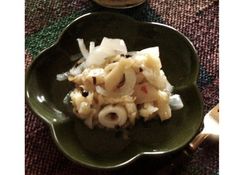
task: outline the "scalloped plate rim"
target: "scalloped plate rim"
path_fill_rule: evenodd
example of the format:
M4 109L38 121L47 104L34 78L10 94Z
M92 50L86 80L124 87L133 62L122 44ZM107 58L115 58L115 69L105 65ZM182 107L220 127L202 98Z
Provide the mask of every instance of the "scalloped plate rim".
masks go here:
M156 22L139 21L129 16L117 13L109 12L92 12L81 15L68 24L62 31L58 36L56 41L50 46L44 49L38 53L38 54L33 60L31 64L27 70L25 77L25 91L26 101L29 106L35 114L49 126L52 137L57 146L64 155L72 161L81 165L85 167L88 167L96 169L116 169L127 165L131 163L140 157L147 155L155 156L172 153L183 148L200 132L201 127L201 123L198 129L198 130L188 143L184 144L180 147L178 147L175 149L163 153L152 151L145 151L138 153L134 156L123 162L118 164L106 166L101 166L94 164L87 163L79 159L75 159L71 157L59 142L57 138L54 126L54 122L51 122L46 119L43 114L40 113L34 106L30 101L28 95L27 96L28 88L26 85L29 77L29 73L31 70L33 66L41 55L52 49L58 45L65 32L69 29L71 25L88 16L93 15L111 14L125 17L134 22L140 24L146 24L157 25L161 26L166 27L175 31L185 39L190 45L193 50L197 62L197 66L193 81L191 84L186 85L188 86L193 85L196 89L196 94L197 92L201 100L201 104L200 105L202 109L202 98L199 90L196 83L197 83L198 76L199 72L199 57L195 48L193 44L184 34L180 32L176 29L175 28L168 25ZM203 111L201 111L202 115L201 114L201 119L203 122Z

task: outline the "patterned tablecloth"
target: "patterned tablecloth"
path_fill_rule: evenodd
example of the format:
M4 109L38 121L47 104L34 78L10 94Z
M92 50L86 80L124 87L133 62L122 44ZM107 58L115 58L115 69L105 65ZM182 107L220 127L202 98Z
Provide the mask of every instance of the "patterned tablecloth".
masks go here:
M145 21L159 22L172 26L187 36L192 41L198 52L200 59L200 74L198 83L204 102L204 113L218 103L219 95L219 47L219 4L218 0L148 0L145 4L135 8L127 10L116 10L117 13L122 13L130 16L138 20ZM102 171L88 169L74 163L67 159L58 149L55 145L51 137L50 132L46 124L33 114L27 105L25 107L25 175L71 175L116 174L157 174L157 168L155 168L155 164L147 165L146 161L140 160L123 169L115 171ZM80 15L90 12L109 10L95 4L90 0L26 0L25 5L25 66L26 71L31 62L39 52L52 44L57 38L63 28ZM219 148L218 143L207 141L199 147L190 160L183 163L174 174L187 175L212 175L219 174ZM150 162L155 162L155 159Z

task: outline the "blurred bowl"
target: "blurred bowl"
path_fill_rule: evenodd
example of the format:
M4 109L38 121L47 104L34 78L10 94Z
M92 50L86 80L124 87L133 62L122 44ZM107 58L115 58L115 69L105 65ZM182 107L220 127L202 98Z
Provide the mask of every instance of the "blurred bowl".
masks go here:
M147 0L92 0L96 3L104 7L109 8L122 9L126 9L135 7L140 5L144 3Z

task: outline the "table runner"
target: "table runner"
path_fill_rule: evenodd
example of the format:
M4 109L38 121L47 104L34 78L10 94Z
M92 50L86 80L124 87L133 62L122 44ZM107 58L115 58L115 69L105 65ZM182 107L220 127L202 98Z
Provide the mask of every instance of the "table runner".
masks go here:
M172 26L187 36L193 43L198 52L200 59L200 71L198 83L204 102L204 114L215 105L218 103L219 95L219 13L219 0L148 0L144 4L135 8L127 10L115 10L115 12L128 15L138 20L164 23ZM109 171L93 170L83 167L68 160L57 148L52 139L50 131L45 123L42 122L30 109L27 104L25 107L25 175L80 175L97 174L101 175L120 174L148 174L157 174L158 171L155 165L147 165L143 162L155 162L155 160L138 160L131 165L116 171ZM46 48L55 42L58 36L64 28L66 26L80 15L90 12L105 11L113 11L99 6L90 0L25 0L25 71L39 52ZM192 156L190 160L183 163L174 174L187 175L212 175L219 174L219 147L217 142L205 141Z

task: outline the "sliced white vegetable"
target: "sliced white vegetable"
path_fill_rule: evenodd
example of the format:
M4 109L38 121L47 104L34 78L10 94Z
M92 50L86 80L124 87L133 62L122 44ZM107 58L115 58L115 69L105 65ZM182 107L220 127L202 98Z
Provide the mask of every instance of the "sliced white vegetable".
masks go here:
M149 47L151 48L147 48L140 51L139 53L145 54L149 54L151 57L159 59L159 47Z
M106 106L100 111L98 115L98 119L99 123L108 128L115 128L115 126L120 126L124 125L127 120L127 115L126 111L124 107L119 105L115 106L109 105L107 106ZM114 113L116 116L116 118L113 118L109 115L113 115Z
M170 95L169 102L170 106L172 110L177 110L183 108L183 106L184 106L180 96L181 95L175 94L171 96Z
M80 39L77 39L79 46L81 52L84 58L87 59L89 54L87 49L86 48L85 43L84 45L84 40L79 38Z
M56 77L57 81L63 81L67 79L68 77L68 72L64 72L66 73L57 74Z
M159 110L158 109L157 107L152 104L154 103L147 102L149 103L144 103L143 107L141 108L139 112L140 112L140 115L145 118L145 120L151 119L152 118L154 113Z
M134 103L125 103L125 107L127 112L128 112L128 116L129 120L132 124L135 124L135 118L136 118L138 113L136 104Z
M159 110L158 109L158 108L153 105L153 103L149 103L151 102L147 103L144 103L144 108L148 110L151 114Z
M125 43L124 40L120 39L112 39L105 37L104 37L100 45L100 47L106 48L113 51L115 55L116 54L127 54L127 48Z
M94 77L101 76L105 75L105 73L104 69L100 68L93 68L95 69L90 69L88 73L88 76Z
M175 87L171 85L167 79L166 84L166 86L164 90L170 94L171 94L174 88Z
M92 65L97 65L97 66L101 65L105 62L105 58L106 58L113 55L113 53L109 50L105 48L103 48L99 46L95 47L91 53L89 55L86 61L86 64L88 67Z
M118 39L109 39L105 37L104 37L100 45L96 47L89 53L88 58L86 61L87 66L96 65L98 66L103 64L105 62L105 58L117 55L118 54L127 54L127 48L125 44L124 40Z
M91 41L89 47L89 53L90 53L94 50L95 46L95 42Z
M70 97L70 93L71 92L67 93L63 100L63 104L69 104L71 99Z
M85 68L86 67L85 62L84 62L79 65L79 66L71 68L69 71L69 74L74 75L74 76L79 74L82 73L82 72Z

